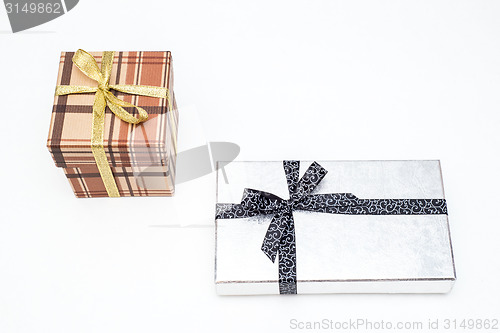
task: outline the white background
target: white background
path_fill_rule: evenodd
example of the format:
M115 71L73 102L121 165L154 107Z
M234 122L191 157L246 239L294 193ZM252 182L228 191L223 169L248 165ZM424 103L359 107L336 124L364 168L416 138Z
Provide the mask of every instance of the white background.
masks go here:
M11 34L4 8L0 8L0 93L2 158L0 168L0 332L181 332L185 331L252 332L288 332L292 318L302 321L365 319L376 321L410 321L453 318L500 319L499 253L500 209L499 145L500 67L500 2L496 1L202 1L112 1L82 0L71 12L53 21L23 33ZM245 297L217 297L213 286L215 174L178 186L175 198L75 199L61 170L56 169L45 146L60 52L78 50L172 50L174 58L175 90L180 109L181 131L179 135L181 151L195 135L181 112L194 109L209 141L233 141L241 146L239 160L322 159L441 159L458 276L454 290L446 295L316 295ZM201 207L193 210L190 198Z

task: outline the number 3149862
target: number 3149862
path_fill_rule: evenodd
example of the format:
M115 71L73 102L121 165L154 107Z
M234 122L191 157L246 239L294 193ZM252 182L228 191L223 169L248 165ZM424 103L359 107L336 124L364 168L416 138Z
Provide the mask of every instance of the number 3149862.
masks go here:
M33 14L37 13L42 14L61 14L62 12L61 3L25 3L21 5L18 3L4 3L8 14L13 13L19 14L20 13L29 14Z

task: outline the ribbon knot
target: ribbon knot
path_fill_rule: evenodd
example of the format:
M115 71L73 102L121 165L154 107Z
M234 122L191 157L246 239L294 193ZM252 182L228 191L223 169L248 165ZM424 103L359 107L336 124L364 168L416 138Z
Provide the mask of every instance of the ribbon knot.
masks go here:
M85 93L95 93L93 108L92 128L91 139L91 149L107 192L109 197L120 197L119 192L106 156L103 143L104 139L105 111L107 105L113 114L123 121L132 124L138 124L147 120L148 116L147 112L142 108L119 99L111 93L111 89L125 93L167 99L170 111L172 109L172 105L167 88L150 86L134 85L109 85L114 57L114 51L105 51L102 56L101 69L97 64L95 58L87 52L80 49L73 56L72 61L80 70L85 75L98 83L97 87L65 85L56 87L55 95L63 95ZM136 117L124 109L125 106L137 109L138 116Z
M98 88L100 90L104 92L109 91L109 83L107 82L101 83L103 82L99 83Z

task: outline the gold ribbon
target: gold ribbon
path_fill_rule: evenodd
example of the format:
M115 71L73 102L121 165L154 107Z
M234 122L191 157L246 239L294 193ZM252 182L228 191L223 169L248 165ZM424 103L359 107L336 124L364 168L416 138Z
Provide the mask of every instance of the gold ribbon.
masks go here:
M120 197L118 189L105 153L103 135L104 137L105 111L106 105L119 118L124 121L131 124L138 124L147 120L148 116L147 112L142 108L119 99L110 92L111 89L125 93L167 99L169 107L169 112L173 111L168 89L163 87L135 85L110 85L109 83L114 56L114 51L104 51L100 70L94 57L85 51L79 49L74 55L72 59L73 63L88 77L98 82L98 87L63 85L65 86L57 86L55 94L59 96L63 95L95 92L95 97L93 105L92 131L91 138L91 149L107 192L109 197ZM125 107L135 107L139 113L137 118L122 108Z

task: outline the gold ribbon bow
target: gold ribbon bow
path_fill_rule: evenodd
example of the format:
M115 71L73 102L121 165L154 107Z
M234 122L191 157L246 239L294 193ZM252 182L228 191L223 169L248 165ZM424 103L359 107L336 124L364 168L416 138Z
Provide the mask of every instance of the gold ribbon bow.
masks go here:
M100 70L94 57L85 51L79 49L74 55L72 59L73 63L88 77L98 82L98 87L64 85L56 87L56 95L63 95L83 93L91 93L95 92L95 97L93 107L93 112L91 142L91 149L109 197L120 197L119 192L108 161L105 152L103 142L105 118L105 109L107 105L118 118L130 124L138 124L147 120L148 116L147 112L142 108L121 100L114 96L110 91L110 89L116 90L125 93L167 99L170 112L172 109L172 104L169 97L169 92L167 88L150 86L134 85L110 85L109 83L114 56L114 51L104 51ZM138 111L138 119L122 108L125 107L135 107Z

